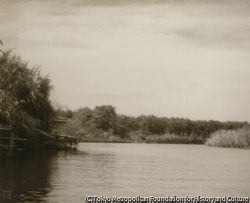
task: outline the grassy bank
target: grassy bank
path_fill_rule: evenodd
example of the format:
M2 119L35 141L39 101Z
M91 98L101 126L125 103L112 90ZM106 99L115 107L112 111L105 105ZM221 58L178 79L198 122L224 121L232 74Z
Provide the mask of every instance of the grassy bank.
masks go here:
M100 136L100 135L97 137L89 135L82 137L80 141L85 142L98 142L117 143L149 143L168 144L204 144L204 141L200 138L196 136L180 136L172 134L158 135L152 135L134 134L135 133L131 134L125 138L121 138L111 134L112 135L106 135Z
M207 140L205 144L208 146L219 147L239 148L250 148L250 127L248 126L235 130L220 130L213 133L212 133L211 137Z
M134 141L129 138L123 139L119 137L111 135L112 136L101 136L95 137L97 136L86 135L88 136L84 136L80 138L80 142L95 142L112 143L134 143L132 142Z
M145 140L146 143L151 143L168 144L202 144L204 143L202 139L200 137L194 136L180 136L173 134L165 134L165 135L158 136L160 135L147 136Z

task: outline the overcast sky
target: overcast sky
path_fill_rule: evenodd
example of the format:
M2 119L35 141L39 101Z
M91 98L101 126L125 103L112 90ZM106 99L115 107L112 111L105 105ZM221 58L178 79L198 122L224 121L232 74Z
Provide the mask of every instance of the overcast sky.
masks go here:
M4 44L1 49L16 48L13 52L21 55L24 60L28 61L30 66L41 65L42 74L49 75L54 86L51 96L51 101L57 101L62 105L72 109L87 107L93 108L97 105L105 105L109 104L115 106L117 113L136 116L141 114L171 117L180 117L193 119L250 121L250 1L246 0L237 1L229 0L189 0L185 1L179 0L160 1L148 0L78 0L65 1L57 0L0 0L0 38Z

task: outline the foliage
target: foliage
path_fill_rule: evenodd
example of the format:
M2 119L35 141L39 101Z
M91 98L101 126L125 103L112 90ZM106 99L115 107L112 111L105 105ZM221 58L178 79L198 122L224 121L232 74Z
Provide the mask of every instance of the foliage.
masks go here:
M160 118L157 117L153 115L149 115L151 116L141 116L142 118L141 123L142 129L145 135L146 134L154 134L161 135L165 133L165 126L164 121Z
M206 141L206 145L210 146L223 147L242 148L250 148L250 127L248 126L244 126L243 128L235 130L220 130L213 133L212 134L210 138Z
M93 123L94 123L96 127L105 131L106 131L114 127L117 114L116 116L115 108L113 106L109 105L103 105L101 106L96 106L93 112L92 124Z
M65 111L63 108L64 107L58 107L55 112L55 113L57 117L72 118L73 116L73 111L67 108Z
M91 125L91 123L93 119L93 112L94 114L93 110L89 109L91 108L86 107L85 108L81 108L74 113L74 119L76 119L80 120L83 126L87 126Z
M27 63L22 61L20 57L12 56L10 52L7 52L0 56L0 123L4 125L12 125L15 132L21 137L26 138L35 139L35 132L37 128L44 131L48 130L50 126L49 124L51 120L54 115L53 109L49 99L50 91L52 87L50 84L50 80L47 75L44 77L40 75L39 68L35 67L29 70Z
M153 115L141 115L137 117L123 115L117 114L114 107L110 105L105 105L101 106L96 106L93 110L87 107L79 109L73 112L72 118L68 125L68 132L74 135L78 135L85 139L82 140L91 140L106 141L114 140L114 136L127 142L129 139L134 142L144 142L167 143L204 143L211 133L213 133L220 129L229 130L235 130L249 124L246 122L224 122L209 120L210 121L202 120L193 121L189 119L177 118L157 117ZM70 129L70 125L75 126Z
M114 133L118 135L122 138L128 137L128 134L131 130L131 124L130 119L129 117L124 115L119 115L121 116L117 116L117 119L115 123L114 129Z

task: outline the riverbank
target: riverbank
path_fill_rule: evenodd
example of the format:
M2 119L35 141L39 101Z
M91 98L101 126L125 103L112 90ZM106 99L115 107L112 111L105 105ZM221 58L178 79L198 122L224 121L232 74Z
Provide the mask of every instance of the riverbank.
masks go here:
M213 133L211 135L208 139L205 139L200 136L195 135L185 136L181 136L173 134L157 135L132 134L124 138L111 134L106 134L95 136L87 135L83 136L80 140L82 142L92 142L115 143L145 143L168 144L204 144L208 146L219 147L235 148L239 148L250 149L250 127L245 127L235 130L220 130Z
M113 143L149 143L168 144L204 144L204 139L203 141L201 137L195 136L180 136L172 134L158 135L142 135L130 134L132 135L125 137L127 138L123 138L113 135L106 135L95 137L96 136L87 135L81 138L80 141L83 142L94 142Z
M219 130L234 130L242 128L244 126L249 126L248 122L243 122L231 121L223 122L212 120L192 120L184 118L177 118L159 117L152 115L141 115L136 117L119 114L117 114L114 106L110 105L103 105L101 106L96 106L93 110L87 107L78 109L73 111L58 109L57 112L58 117L64 118L68 118L68 122L61 126L54 126L53 133L71 135L74 137L78 137L80 142L96 142L119 143L144 143L189 144L204 144L210 138L211 134Z

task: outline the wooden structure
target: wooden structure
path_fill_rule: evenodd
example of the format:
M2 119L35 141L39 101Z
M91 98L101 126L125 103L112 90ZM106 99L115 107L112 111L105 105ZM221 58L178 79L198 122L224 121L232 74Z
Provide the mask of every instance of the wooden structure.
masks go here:
M69 118L68 120L68 118L59 117L59 118L52 121L55 123L61 124L68 123Z
M39 145L50 149L69 149L77 146L78 142L78 138L67 135L55 133L47 133L37 129L36 132L36 136L38 139ZM7 126L3 127L0 123L0 158L7 159L15 155L17 151L25 150L19 146L23 146L23 142L27 141L27 139L23 139L16 137L13 131L11 126ZM61 118L62 119L55 120L54 122L59 125L69 122L65 119Z
M60 148L65 148L65 149L69 148L76 147L78 143L78 138L67 135L58 134L46 133L42 131L38 130L37 129L37 134L40 140L46 145L56 145Z
M67 143L69 146L70 147L76 146L78 143L78 138L70 136L71 135L67 135L58 133L51 133L50 135L54 136L56 141L60 143L60 142ZM68 120L68 118L60 117L55 120L53 120L54 126L57 127L62 126L67 123L68 123L69 118Z
M0 130L0 149L1 157L5 158L9 158L15 155L16 151L24 150L18 146L19 141L20 142L27 141L26 139L23 139L16 137L15 136L11 126L7 126L3 127L1 125Z
M78 139L74 137L67 135L56 134L52 134L50 135L54 136L56 141L59 142L63 142L69 144L69 147L72 147L77 145L78 143Z
M40 139L45 143L53 145L57 145L60 148L66 148L64 149L76 147L78 143L78 139L77 137L69 136L71 135L62 134L60 130L56 132L48 133L42 132L44 131L37 130L37 134L38 134ZM62 128L64 124L68 123L69 118L57 118L57 119L52 121L54 126L54 128L60 129L61 126Z

